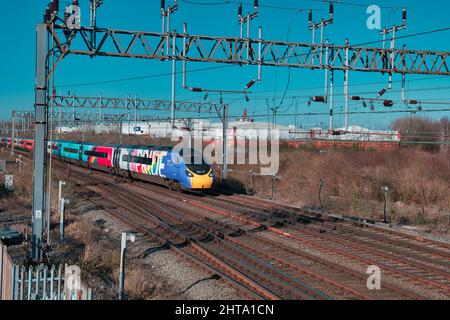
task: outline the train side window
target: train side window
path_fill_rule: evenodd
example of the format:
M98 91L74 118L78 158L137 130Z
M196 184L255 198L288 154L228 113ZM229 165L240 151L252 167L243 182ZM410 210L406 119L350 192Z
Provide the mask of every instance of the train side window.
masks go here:
M100 158L108 158L108 154L104 152L87 151L85 151L84 154L86 156L88 156Z
M63 151L69 153L78 153L78 149L68 148L64 148Z
M127 155L123 155L122 160L122 161L127 162L137 163L139 164L150 165L152 164L152 160L151 158L139 157L131 156Z

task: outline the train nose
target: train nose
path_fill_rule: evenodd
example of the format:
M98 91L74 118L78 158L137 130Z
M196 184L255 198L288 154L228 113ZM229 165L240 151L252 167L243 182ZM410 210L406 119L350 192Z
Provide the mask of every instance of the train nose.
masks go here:
M213 181L212 177L210 177L207 175L203 176L196 176L192 178L191 177L191 181L192 189L209 189L212 187Z

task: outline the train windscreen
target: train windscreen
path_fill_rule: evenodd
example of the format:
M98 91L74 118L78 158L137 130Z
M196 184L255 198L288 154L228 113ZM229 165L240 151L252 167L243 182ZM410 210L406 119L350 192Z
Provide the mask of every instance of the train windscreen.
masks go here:
M185 154L183 158L184 158L186 166L190 171L198 175L205 175L209 173L210 171L210 165L208 164L200 153L193 151L192 150L190 155Z

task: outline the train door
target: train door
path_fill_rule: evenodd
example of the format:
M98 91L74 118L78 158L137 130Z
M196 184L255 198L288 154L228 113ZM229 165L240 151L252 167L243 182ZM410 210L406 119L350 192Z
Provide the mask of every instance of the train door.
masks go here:
M170 157L167 158L170 160L167 160L172 162L173 169L173 173L172 170L169 171L172 179L176 179L178 181L180 180L182 176L181 172L182 168L182 159L179 155L178 153L171 152Z
M79 156L78 158L80 159L78 159L81 165L81 166L85 166L85 165L82 158L83 154L83 149L84 151L83 145L80 145L79 148Z
M121 151L120 152L121 148L119 147L117 148L115 148L114 152L113 150L112 165L113 172L115 175L119 175L120 171L119 163L119 159Z

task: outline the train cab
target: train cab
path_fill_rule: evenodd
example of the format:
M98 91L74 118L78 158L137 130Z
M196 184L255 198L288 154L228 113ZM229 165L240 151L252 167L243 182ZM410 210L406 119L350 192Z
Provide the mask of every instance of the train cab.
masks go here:
M213 172L208 160L203 157L203 155L193 150L188 150L190 151L182 156L183 160L184 168L183 166L185 176L187 180L188 189L197 190L208 189L212 188L214 177Z

